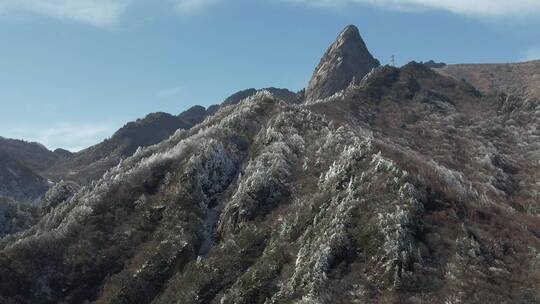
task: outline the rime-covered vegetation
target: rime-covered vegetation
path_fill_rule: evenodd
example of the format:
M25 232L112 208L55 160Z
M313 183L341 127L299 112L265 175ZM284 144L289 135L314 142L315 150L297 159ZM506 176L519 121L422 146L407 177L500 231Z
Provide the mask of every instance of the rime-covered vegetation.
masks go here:
M0 303L164 303L266 304L379 303L538 303L540 296L540 190L539 101L503 94L481 94L471 85L436 73L420 64L412 63L400 68L380 67L331 96L301 104L268 90L244 92L246 98L224 105L190 129L181 129L157 144L137 149L130 157L123 158L100 178L81 187L73 182L58 182L43 196L40 206L28 210L8 202L0 210Z
M518 132L510 125L491 139L484 134L497 130L496 119L510 119L517 114L521 125L538 120L535 103L515 101L514 111L507 112L511 100L496 96L482 96L467 85L439 76L420 65L412 64L400 69L382 67L369 74L363 81L330 98L308 105L286 103L263 90L235 105L226 106L191 130L180 130L160 144L137 150L97 181L81 188L71 183L60 183L45 195L41 220L30 228L5 237L0 243L0 293L2 303L96 302L101 303L381 303L416 302L440 303L531 302L538 298L540 255L537 189L533 181L538 171L522 165L531 160L539 161L534 130ZM504 136L531 142L528 154L512 154L501 143ZM472 120L475 115L492 115L489 120Z
M0 238L29 228L35 223L38 216L38 208L30 204L22 203L0 198Z
M109 169L115 166L123 159L130 156L140 147L146 147L163 141L179 129L188 129L203 121L205 117L214 113L219 106L214 106L207 109L201 106L195 106L175 116L165 113L152 113L141 119L128 123L120 129L111 137L100 143L78 152L74 153L61 149L50 151L42 145L37 143L31 143L19 140L7 139L0 137L0 197L25 203L34 203L39 202L44 194L49 190L50 186L62 181L70 181L82 185L86 185L99 178Z

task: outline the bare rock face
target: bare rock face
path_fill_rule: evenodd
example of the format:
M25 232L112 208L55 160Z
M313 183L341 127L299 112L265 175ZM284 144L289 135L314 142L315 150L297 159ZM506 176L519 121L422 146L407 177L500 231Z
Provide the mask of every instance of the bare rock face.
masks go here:
M341 33L337 39L326 52L314 73L309 83L306 93L306 101L310 102L328 97L345 88L355 79L359 81L374 68L380 65L379 61L371 55L360 35L357 27L349 24Z

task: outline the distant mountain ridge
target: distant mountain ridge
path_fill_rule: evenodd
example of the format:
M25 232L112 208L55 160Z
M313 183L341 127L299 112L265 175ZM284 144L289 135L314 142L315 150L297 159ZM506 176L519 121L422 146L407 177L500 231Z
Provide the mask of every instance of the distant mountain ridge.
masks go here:
M62 160L69 156L69 152L58 150L54 152L49 150L40 143L23 141L24 140L10 139L0 137L0 151L23 163L29 168L38 172L42 172L46 170L50 164L53 164Z
M497 64L463 64L447 65L434 70L444 75L453 77L459 80L465 80L473 85L485 94L500 92L525 98L532 98L540 100L540 60L526 62Z
M178 129L188 129L200 123L207 117L212 115L222 107L233 105L262 91L267 91L288 102L302 102L302 95L285 89L271 88L259 89L251 89L238 92L225 99L221 104L211 106L207 108L200 106L194 106L175 116L167 113L159 112L149 114L145 117L126 124L107 139L102 142L81 151L74 153L61 149L51 151L39 143L31 143L20 140L0 138L0 153L5 153L0 163L6 165L0 168L0 181L5 179L4 187L0 186L0 196L21 201L34 201L40 198L48 189L50 180L54 183L62 180L73 181L81 185L85 185L101 177L106 171L115 166L123 159L132 155L140 147L145 147L159 143L175 133ZM21 180L15 181L6 167L9 162L11 170L21 171Z
M56 180L66 179L75 181L81 184L86 184L91 181L100 177L105 171L114 166L122 159L131 155L140 147L144 147L155 144L167 138L177 130L189 128L204 119L205 115L199 107L194 107L177 116L166 113L152 113L141 119L127 124L114 133L112 137L96 145L73 154L73 156L63 162L57 163L47 170L47 174L51 176Z
M32 169L26 166L10 155L4 152L0 152L0 197L10 198L11 199L21 201L36 201L42 194L46 192L49 186L48 180L38 174Z
M195 106L176 116L166 113L152 113L137 121L128 123L120 129L110 138L98 144L78 152L74 153L61 149L51 151L41 144L12 139L0 138L0 181L4 181L3 186L0 186L0 196L21 201L33 201L40 198L47 190L49 186L48 180L56 181L69 180L84 185L102 176L105 171L118 164L120 160L133 154L140 147L144 147L155 144L169 137L178 129L187 129L200 122L209 115L204 107ZM18 172L20 180L16 181L13 172Z
M49 150L44 146L38 143L24 141L0 137L0 197L8 198L19 201L32 202L36 202L40 197L48 189L49 185L48 177L46 171L53 165L63 161L71 156L70 152L58 150L54 152Z

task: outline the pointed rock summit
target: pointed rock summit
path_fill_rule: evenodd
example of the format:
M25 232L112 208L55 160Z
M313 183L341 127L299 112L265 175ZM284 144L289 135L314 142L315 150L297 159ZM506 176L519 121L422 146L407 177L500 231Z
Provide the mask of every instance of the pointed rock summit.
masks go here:
M328 97L341 90L345 89L351 82L354 79L360 80L374 68L380 65L379 61L372 56L361 37L358 28L353 25L349 25L342 31L337 39L329 48L321 60L312 77L306 90L306 100L309 102Z

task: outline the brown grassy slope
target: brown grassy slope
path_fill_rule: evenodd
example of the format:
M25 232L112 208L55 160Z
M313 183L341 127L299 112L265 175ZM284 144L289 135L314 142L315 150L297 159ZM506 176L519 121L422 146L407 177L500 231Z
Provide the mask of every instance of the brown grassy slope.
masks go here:
M484 93L489 93L497 91L528 98L540 99L540 60L534 61L503 64L466 64L448 65L442 68L435 68L434 70L444 75L451 76L459 80L462 79L470 83Z

